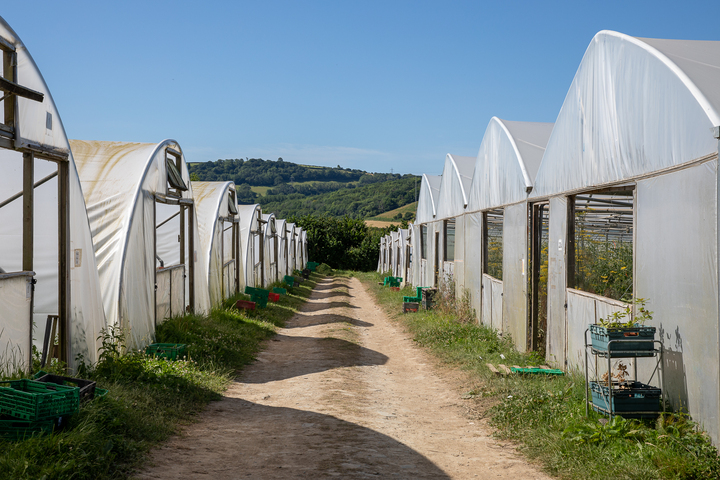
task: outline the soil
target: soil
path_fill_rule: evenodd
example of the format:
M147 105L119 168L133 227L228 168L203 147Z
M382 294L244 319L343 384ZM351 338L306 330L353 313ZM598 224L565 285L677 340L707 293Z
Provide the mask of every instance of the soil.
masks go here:
M463 398L466 385L461 375L436 365L435 361L416 345L400 325L389 319L356 278L327 278L318 284L307 304L287 324L227 392L223 400L211 404L196 423L152 453L151 466L137 475L137 479L306 479L345 478L522 479L549 479L540 469L523 458L511 444L498 441L473 411L474 402Z

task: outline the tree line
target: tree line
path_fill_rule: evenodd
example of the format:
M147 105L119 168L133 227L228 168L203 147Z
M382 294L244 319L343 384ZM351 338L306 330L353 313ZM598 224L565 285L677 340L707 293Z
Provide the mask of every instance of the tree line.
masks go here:
M333 268L347 270L371 271L377 269L380 239L392 231L398 231L398 225L382 228L368 227L362 219L347 217L338 218L327 216L306 215L299 217L291 217L287 220L301 226L307 233L309 258L316 262L324 263ZM403 222L403 228L407 228L407 223Z

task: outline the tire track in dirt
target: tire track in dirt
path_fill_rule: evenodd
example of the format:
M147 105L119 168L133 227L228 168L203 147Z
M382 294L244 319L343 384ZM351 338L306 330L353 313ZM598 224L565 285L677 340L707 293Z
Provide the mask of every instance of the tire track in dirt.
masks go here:
M219 402L212 403L197 422L152 453L151 466L135 478L142 479L227 479L244 478L271 479L340 478L549 479L515 452L512 446L494 440L485 426L467 418L458 392L442 378L429 359L398 326L392 323L355 278L328 278L320 282L299 314L293 317Z

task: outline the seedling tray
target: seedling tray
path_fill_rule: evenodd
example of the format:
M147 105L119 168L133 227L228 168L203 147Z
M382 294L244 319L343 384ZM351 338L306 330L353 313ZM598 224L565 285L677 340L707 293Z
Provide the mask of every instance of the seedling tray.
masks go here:
M79 387L79 392L80 400L84 401L93 399L95 395L96 385L95 381L55 375L51 374L46 374L37 379L36 381L74 387Z
M654 340L656 328L647 326L638 326L627 328L608 328L598 325L589 325L592 342L592 349L601 354L610 352L613 357L633 357L652 356L655 348Z
M187 344L158 343L154 343L146 347L145 351L147 355L170 359L168 360L176 360L186 354L187 350Z
M22 379L20 380L4 381L0 382L0 413L8 415L17 419L35 422L77 413L79 409L80 388L36 381L34 380Z
M533 367L511 367L511 372L513 373L535 375L544 375L559 376L564 375L564 371L557 369Z

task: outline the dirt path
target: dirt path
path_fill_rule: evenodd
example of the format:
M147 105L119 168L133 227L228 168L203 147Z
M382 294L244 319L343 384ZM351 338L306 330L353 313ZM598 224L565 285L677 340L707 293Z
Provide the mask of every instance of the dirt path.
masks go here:
M484 426L467 418L459 392L441 378L428 357L376 305L357 279L327 279L319 283L302 312L294 316L246 371L240 381L233 384L222 401L211 404L200 421L153 453L152 466L137 477L141 479L216 479L255 478L260 479L331 478L544 479L549 478L514 452L514 447L495 441Z

